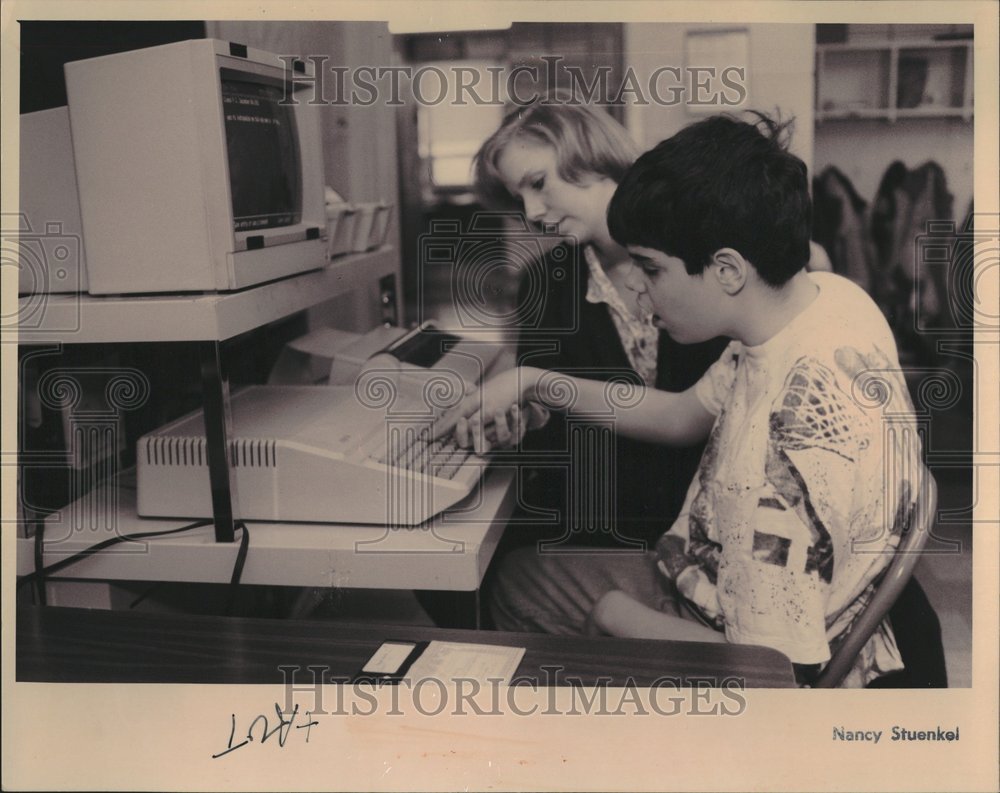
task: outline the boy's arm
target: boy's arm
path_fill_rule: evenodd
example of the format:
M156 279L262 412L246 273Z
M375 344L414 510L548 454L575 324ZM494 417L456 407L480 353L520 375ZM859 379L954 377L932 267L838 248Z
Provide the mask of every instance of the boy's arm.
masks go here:
M618 381L607 382L590 380L530 367L520 367L502 373L484 383L480 389L465 398L439 429L439 433L454 427L460 442L469 446L469 437L478 450L482 441L481 427L490 423L497 412L506 411L511 404L536 402L548 408L583 417L615 416L615 430L625 436L644 441L684 446L696 443L706 438L716 417L702 404L693 387L678 393L661 391Z

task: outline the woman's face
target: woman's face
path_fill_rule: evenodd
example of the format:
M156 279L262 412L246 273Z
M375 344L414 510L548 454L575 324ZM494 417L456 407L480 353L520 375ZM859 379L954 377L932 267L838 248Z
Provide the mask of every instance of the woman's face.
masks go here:
M586 173L579 184L567 182L558 175L555 149L547 144L532 141L515 139L505 147L497 162L498 171L509 193L522 201L526 218L539 225L557 223L561 235L573 236L581 243L606 239L608 235L606 220L607 207L617 185L609 178Z

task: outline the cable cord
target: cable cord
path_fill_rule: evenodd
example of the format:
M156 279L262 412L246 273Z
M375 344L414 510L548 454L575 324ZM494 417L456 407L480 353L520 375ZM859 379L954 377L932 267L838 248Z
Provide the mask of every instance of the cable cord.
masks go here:
M234 526L235 529L242 531L242 536L230 583L230 593L226 611L226 616L232 616L235 608L236 599L240 584L240 581L248 552L249 544L249 533L248 529L243 521L237 521Z
M40 567L43 557L41 549L44 531L41 527L36 535L35 571L21 578L17 583L18 587L36 580L44 584L44 578L99 552L120 543L127 542L140 542L147 539L176 534L211 525L212 520L202 520L185 526L167 530L131 535L117 535L46 567Z
M35 571L21 578L17 583L17 588L37 580L44 594L45 578L67 567L117 544L125 542L139 542L153 538L176 534L211 525L214 521L202 520L185 526L167 530L131 535L119 535L108 539L46 567L42 567L43 555L44 529L40 526L35 538ZM231 616L234 610L241 579L249 548L249 531L244 522L239 520L234 527L242 532L241 540L230 581L230 589L226 612L226 616ZM142 595L132 606L137 605L146 595Z
M34 541L33 545L34 557L34 568L36 571L42 568L44 563L44 547L43 543L44 531L44 521L38 521L35 527ZM47 605L47 594L44 585L44 579L39 577L35 588L37 600L43 606Z

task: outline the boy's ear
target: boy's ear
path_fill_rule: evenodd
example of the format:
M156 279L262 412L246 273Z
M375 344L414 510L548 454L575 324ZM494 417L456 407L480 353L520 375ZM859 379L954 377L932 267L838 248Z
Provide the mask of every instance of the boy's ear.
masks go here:
M731 248L721 248L713 254L710 264L714 276L726 294L731 295L739 294L747 283L750 265L739 252Z

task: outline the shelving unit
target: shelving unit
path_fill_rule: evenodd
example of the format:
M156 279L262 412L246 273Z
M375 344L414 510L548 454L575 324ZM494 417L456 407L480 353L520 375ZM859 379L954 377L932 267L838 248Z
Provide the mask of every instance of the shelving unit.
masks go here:
M399 276L398 252L389 246L375 251L336 258L327 267L238 291L225 293L115 296L63 295L24 296L19 301L18 343L22 345L55 343L66 344L101 343L198 342L216 542L232 543L235 533L228 451L229 403L227 383L222 374L220 343L348 292L373 284L387 275Z
M63 295L26 296L19 299L19 318L18 339L21 344L211 341L224 341L338 296L376 282L381 277L397 273L398 255L393 247L384 247L374 251L334 259L327 267L234 292L222 293L117 296Z
M496 466L485 473L481 485L458 504L417 528L400 530L374 525L260 522L250 523L253 553L248 556L241 582L252 585L317 587L348 586L354 589L444 589L470 593L478 589L515 504L514 468ZM132 543L111 553L96 554L76 564L67 575L86 580L113 581L161 581L222 584L230 580L238 547L214 541L211 526L146 542ZM50 564L120 535L135 536L177 528L191 522L187 519L147 518L137 516L134 471L122 473L117 483L102 486L46 521L46 535L60 538L58 546L46 550L44 564ZM74 515L92 514L92 504L117 503L114 524L96 528L75 525ZM33 537L17 539L17 575L29 575L36 567Z
M967 122L973 117L973 43L971 39L952 40L908 40L866 41L818 45L816 71L816 120L820 122L847 119L878 119L892 122L910 118L959 118Z

